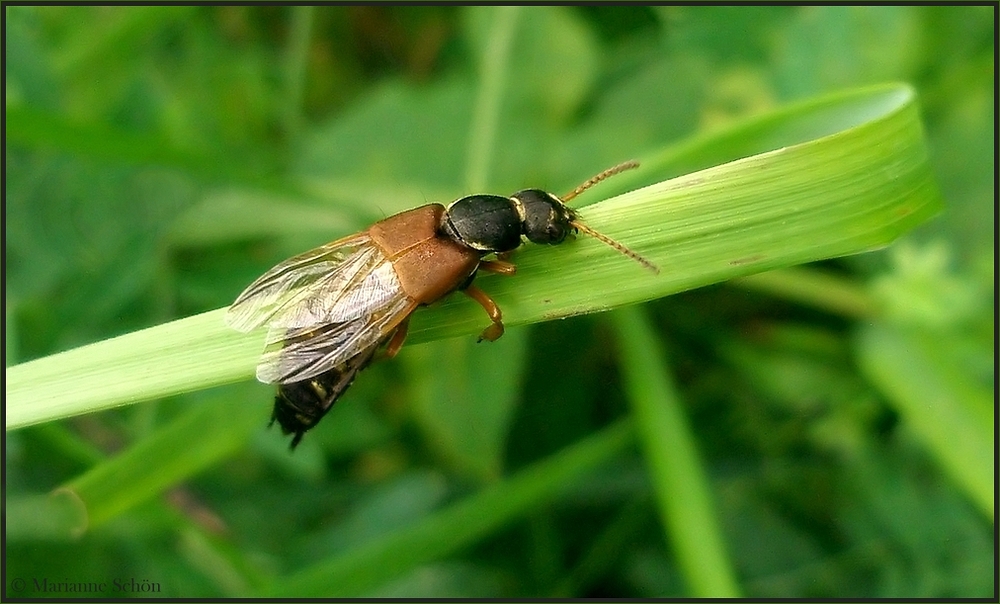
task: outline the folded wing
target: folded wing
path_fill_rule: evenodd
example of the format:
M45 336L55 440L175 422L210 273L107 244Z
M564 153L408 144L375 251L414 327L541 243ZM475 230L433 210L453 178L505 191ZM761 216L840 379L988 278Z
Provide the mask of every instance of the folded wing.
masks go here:
M240 295L227 312L226 321L233 328L246 332L265 325L269 328L265 350L257 369L257 378L264 383L291 383L315 377L384 342L417 305L405 295L391 262L366 234L358 234L320 247L280 263L255 281Z

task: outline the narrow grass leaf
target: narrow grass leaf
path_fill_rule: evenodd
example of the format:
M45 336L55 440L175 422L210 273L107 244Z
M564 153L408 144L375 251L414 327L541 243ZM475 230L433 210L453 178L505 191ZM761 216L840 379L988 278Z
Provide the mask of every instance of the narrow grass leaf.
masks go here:
M632 425L623 420L508 478L436 513L417 524L338 555L276 582L265 595L269 597L359 597L390 580L418 567L456 552L528 512L553 500L578 478L620 453L632 440Z
M263 333L242 334L228 328L223 323L224 311L216 310L71 350L7 369L6 393L7 397L6 422L7 430L41 422L100 410L239 380L245 377L247 366L253 367L263 347Z
M668 365L654 332L655 327L637 306L618 310L611 315L617 329L623 379L635 420L640 445L645 455L649 473L656 495L666 540L672 545L692 597L739 597L740 592L714 509L710 484L700 461L694 436L682 408L683 404L666 369Z
M134 506L160 494L166 489L210 466L243 447L250 435L261 428L267 416L262 404L255 404L247 400L263 403L266 399L237 396L230 393L199 405L188 411L113 458L96 466L73 480L62 488L74 494L85 505L88 529L95 527Z

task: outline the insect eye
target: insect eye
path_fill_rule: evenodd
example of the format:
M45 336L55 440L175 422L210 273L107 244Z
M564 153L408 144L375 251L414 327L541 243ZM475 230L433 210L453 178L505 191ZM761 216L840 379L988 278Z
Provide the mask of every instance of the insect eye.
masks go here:
M547 233L548 239L547 243L555 244L560 243L565 239L567 231L563 226L563 225L555 221L551 221L547 226Z

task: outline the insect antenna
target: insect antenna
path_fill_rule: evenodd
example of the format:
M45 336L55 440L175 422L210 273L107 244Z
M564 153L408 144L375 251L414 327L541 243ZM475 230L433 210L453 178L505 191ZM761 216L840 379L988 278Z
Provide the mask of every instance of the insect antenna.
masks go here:
M577 220L571 220L570 225L582 232L597 239L602 242L612 247L621 253L631 258L656 274L659 274L660 270L656 265L624 245L588 227Z
M639 167L639 162L635 160L629 160L605 170L589 179L564 196L560 198L563 203L567 203L588 189L602 181L621 172Z
M659 275L659 269L656 265L620 243L588 227L580 221L574 219L569 222L574 228L597 239L636 261L655 273ZM639 162L635 160L629 160L605 170L589 179L560 199L565 204L591 187L608 178L627 170L639 167Z

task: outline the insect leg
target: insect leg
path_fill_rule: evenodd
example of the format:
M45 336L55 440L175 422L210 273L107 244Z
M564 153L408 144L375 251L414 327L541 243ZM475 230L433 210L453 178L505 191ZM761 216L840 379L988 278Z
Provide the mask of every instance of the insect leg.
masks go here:
M480 342L484 340L490 341L494 341L503 335L504 329L501 310L490 296L474 285L470 285L462 291L468 296L481 305L490 317L492 324L483 331L478 340Z
M400 324L391 338L385 349L385 354L386 358L391 358L395 356L404 343L408 330L409 320L409 316L400 323Z
M480 262L479 269L485 270L492 273L508 276L514 275L516 271L516 266L512 263L502 259L496 260L485 260Z

